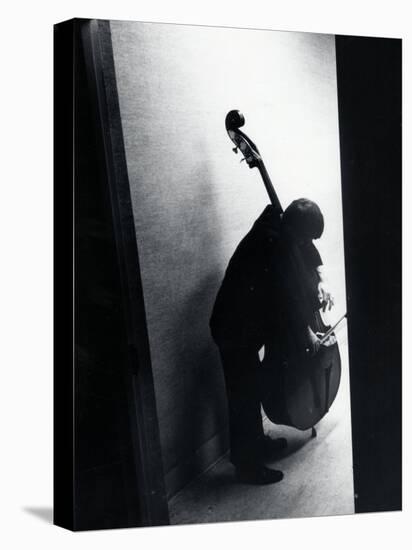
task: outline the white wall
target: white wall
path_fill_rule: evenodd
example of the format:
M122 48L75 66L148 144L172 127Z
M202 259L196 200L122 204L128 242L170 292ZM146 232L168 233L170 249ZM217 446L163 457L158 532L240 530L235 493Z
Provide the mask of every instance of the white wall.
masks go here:
M225 429L226 417L223 379L216 350L209 334L208 322L214 299L228 261L236 246L268 201L260 176L233 154L224 126L225 115L230 109L239 108L246 117L245 131L258 145L284 208L292 200L303 195L319 203L325 217L325 234L318 243L324 263L328 266L337 303L336 312L345 312L344 271L334 37L327 35L112 21L111 26L120 105L142 274L167 488L170 495L199 469L205 467L226 448Z

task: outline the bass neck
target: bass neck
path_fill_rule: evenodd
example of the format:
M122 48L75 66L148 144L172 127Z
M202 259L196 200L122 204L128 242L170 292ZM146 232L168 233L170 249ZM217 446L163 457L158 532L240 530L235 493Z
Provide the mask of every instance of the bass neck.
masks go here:
M263 160L261 160L257 165L259 171L261 175L263 181L270 200L273 206L283 212L283 210L278 197L275 191L269 175L264 164Z

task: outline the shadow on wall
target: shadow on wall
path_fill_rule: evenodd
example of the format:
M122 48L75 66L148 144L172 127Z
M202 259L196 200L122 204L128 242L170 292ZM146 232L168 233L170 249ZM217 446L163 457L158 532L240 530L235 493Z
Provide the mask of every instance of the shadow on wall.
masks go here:
M221 218L226 213L219 207L217 190L213 183L213 174L208 163L203 161L200 168L198 163L188 182L181 182L183 191L173 214L179 220L184 220L184 243L178 243L180 281L175 281L179 288L176 310L171 313L167 329L171 343L168 351L170 360L169 368L176 376L180 376L180 391L173 395L169 395L169 399L181 399L175 405L176 416L172 418L160 418L160 427L166 447L164 453L167 492L171 496L212 464L228 450L227 409L223 374L217 349L210 334L209 321L216 295L222 279L227 260L222 250L222 229Z
M216 280L220 284L219 278L212 274L200 281L198 289L192 295L188 301L183 314L189 325L194 325L198 321L203 328L206 324L206 338L197 340L196 336L188 341L188 355L190 359L186 364L185 380L187 384L185 394L191 397L185 404L186 414L192 415L191 428L189 439L192 443L192 449L198 449L214 436L218 435L220 439L219 449L226 451L228 440L225 434L227 427L227 409L223 373L217 348L212 339L209 332L209 317L211 312L210 303L214 301L215 295L213 290L216 286Z

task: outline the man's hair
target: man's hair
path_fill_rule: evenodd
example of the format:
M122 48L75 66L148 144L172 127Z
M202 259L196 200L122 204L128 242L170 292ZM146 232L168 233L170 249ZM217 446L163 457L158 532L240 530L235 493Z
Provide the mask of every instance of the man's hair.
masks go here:
M309 199L301 198L292 202L283 213L282 224L300 237L315 239L319 238L322 234L324 229L324 219L321 211L318 205Z

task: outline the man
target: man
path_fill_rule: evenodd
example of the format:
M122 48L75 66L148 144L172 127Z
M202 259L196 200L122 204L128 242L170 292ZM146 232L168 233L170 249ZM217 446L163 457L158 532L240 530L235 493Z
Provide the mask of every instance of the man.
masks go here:
M281 352L291 347L313 354L319 349L320 341L309 325L314 311L320 307L319 299L329 310L334 301L322 283L322 260L312 241L322 235L324 227L323 216L318 206L308 199L299 199L292 202L284 213L272 206L267 206L248 233L240 243L230 261L216 299L210 323L212 335L219 348L225 379L229 410L231 461L234 465L239 479L246 482L260 484L274 483L283 479L283 473L266 467L264 463L267 453L286 447L286 439L273 440L264 434L260 408L259 373L260 361L258 352L266 343L276 338Z

